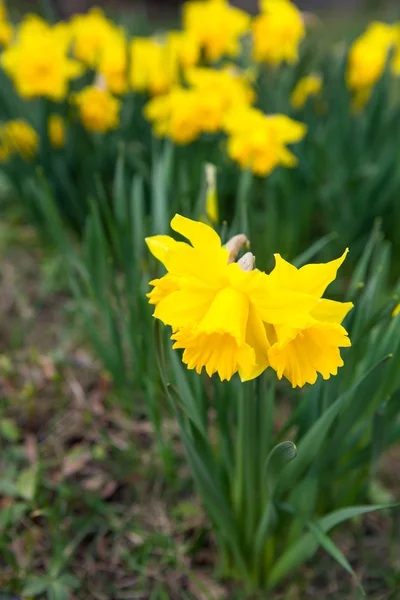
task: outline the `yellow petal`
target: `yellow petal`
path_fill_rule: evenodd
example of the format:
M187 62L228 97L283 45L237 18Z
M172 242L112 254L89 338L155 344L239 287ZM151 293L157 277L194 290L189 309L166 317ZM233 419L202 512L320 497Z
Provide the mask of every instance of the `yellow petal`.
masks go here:
M303 387L306 383L315 384L319 372L325 380L332 375L336 375L339 367L343 366L343 361L340 355L339 347L347 347L351 345L346 331L342 326L335 323L320 323L316 322L309 327L300 331L293 339L289 339L286 343L282 340L273 345L269 351L268 356L270 364L276 371L280 380L284 375L291 383L293 387Z
M167 274L159 279L152 280L149 284L154 286L152 291L147 294L150 304L157 304L166 297L172 293L179 290L178 278L169 274Z
M171 220L171 227L176 231L188 239L196 249L202 249L208 251L216 250L221 248L221 242L220 238L213 228L203 223L192 220L178 214Z
M164 322L165 325L169 325L175 329L190 326L201 321L207 312L213 300L216 292L195 288L178 290L170 294L161 300L155 309L154 316Z
M349 302L339 302L326 299L321 299L312 311L311 314L312 317L319 321L326 322L337 323L341 324L344 319L348 313L353 307L353 303Z
M344 261L348 252L347 248L340 258L326 263L305 265L299 269L299 278L298 289L305 293L321 297L330 283L335 279L339 268Z
M234 337L239 347L245 343L247 323L249 310L249 302L247 296L243 293L231 287L227 287L219 291L216 295L209 309L203 319L198 326L198 332L210 334L214 332L223 333L228 333Z
M167 257L172 250L176 249L180 242L175 241L172 237L165 235L157 235L145 238L145 241L150 251L156 259L166 266Z
M268 357L268 352L270 345L264 324L253 307L250 305L247 327L247 332L246 341L249 346L255 350L255 364L250 371L245 371L243 368L239 369L239 374L242 381L247 381L257 377L269 366Z

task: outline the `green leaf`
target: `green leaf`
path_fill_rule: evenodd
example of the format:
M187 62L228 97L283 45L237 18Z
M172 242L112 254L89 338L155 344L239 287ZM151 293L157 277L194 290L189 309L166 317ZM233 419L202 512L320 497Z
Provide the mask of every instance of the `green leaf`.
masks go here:
M269 574L268 581L269 589L278 584L286 576L301 564L313 556L320 544L316 539L314 535L310 533L306 533L300 539L284 552L284 553L277 561ZM399 503L394 505L385 505L357 506L340 509L329 514L317 521L317 525L321 531L325 533L329 532L332 528L341 523L364 514L376 511L394 508L399 506Z
M10 526L20 521L21 517L29 510L29 505L21 502L17 502L7 507L0 511L0 532Z
M0 422L0 433L7 441L14 442L18 441L20 437L20 433L19 429L13 420L7 418L3 418Z
M51 583L48 589L48 596L49 600L69 600L69 588L59 581L56 581Z
M337 563L341 566L352 576L363 595L366 595L355 573L350 564L342 552L331 539L325 533L318 524L312 521L307 521L307 526L311 533L315 538L319 545L335 559Z
M16 483L16 487L20 496L28 501L32 501L35 497L37 485L37 479L38 471L37 464L22 471L19 476Z
M48 589L50 584L50 580L46 577L35 577L37 578L32 578L27 581L23 589L22 593L22 597L37 596L44 593Z
M266 484L270 496L273 496L278 481L284 467L297 456L297 450L295 444L290 441L286 441L277 445L272 449L267 458L265 470Z

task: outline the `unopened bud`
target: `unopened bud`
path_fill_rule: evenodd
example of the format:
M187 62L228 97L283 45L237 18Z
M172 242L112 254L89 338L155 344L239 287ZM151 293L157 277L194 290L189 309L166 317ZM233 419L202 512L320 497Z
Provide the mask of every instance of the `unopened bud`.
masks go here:
M250 252L248 252L242 256L238 262L239 265L242 271L247 272L253 271L255 262L255 256Z
M235 261L240 251L244 247L249 249L250 244L248 238L243 234L239 234L234 236L226 243L225 247L229 252L229 256L228 263L236 262Z
M100 91L107 91L107 81L105 76L101 73L97 72L95 77L94 86L94 87Z

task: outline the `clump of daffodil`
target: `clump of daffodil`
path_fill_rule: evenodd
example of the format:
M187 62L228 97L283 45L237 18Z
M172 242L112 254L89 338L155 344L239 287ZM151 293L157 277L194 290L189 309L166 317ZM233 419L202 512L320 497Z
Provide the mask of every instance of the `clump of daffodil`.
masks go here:
M154 130L157 135L170 137L173 141L179 144L186 144L193 141L202 133L216 133L222 130L226 114L236 106L248 106L254 99L254 93L245 75L230 67L220 70L195 67L186 71L186 82L191 87L174 86L169 93L151 100L145 107L145 115L154 125Z
M217 233L207 225L176 215L171 222L171 227L189 240L190 244L177 241L166 235L154 236L146 240L150 251L167 269L166 275L151 282L153 289L149 294L149 302L155 306L154 316L173 329L174 348L183 349L183 363L200 373L204 367L209 377L217 372L221 380L229 379L237 372L244 381L258 376L269 366L275 369L279 378L285 376L294 387L315 382L319 372L325 379L337 372L342 363L339 347L351 345L341 322L353 304L320 299L328 284L335 279L336 273L346 254L336 261L322 265L307 265L301 269L297 269L276 255L276 268L268 275L254 268L254 256L248 251L238 262L234 262L241 247L249 244L244 235L235 236L223 247Z
M60 115L56 114L49 115L48 124L48 135L51 143L54 148L59 149L63 148L65 144L66 138L66 134L65 121Z
M73 96L73 101L78 108L78 111L80 120L87 131L103 133L118 127L120 121L119 117L121 105L121 101L113 96L108 90L105 85L98 84L84 88Z
M61 101L67 96L69 81L81 73L81 65L68 57L68 49L70 38L68 27L62 24L52 27L37 16L28 15L20 25L17 30L15 39L2 54L0 59L2 67L12 80L17 91L23 98L30 99L38 97L46 97L55 101Z
M8 46L12 39L13 35L13 27L9 21L5 4L3 0L0 0L0 47L4 47Z
M322 89L322 80L321 76L315 74L311 74L300 79L294 89L291 96L291 104L294 109L299 110L303 108L310 97L314 97L319 95Z
M211 61L216 61L225 56L236 56L240 50L240 38L248 31L250 24L250 16L245 12L235 7L231 6L227 0L192 0L184 4L183 11L183 22L185 31L197 40L200 47L204 50L206 58Z
M305 125L280 114L268 115L257 109L250 107L238 107L227 116L225 126L228 135L227 150L230 157L237 162L243 169L250 168L256 175L263 176L269 175L279 164L288 167L294 167L297 163L297 158L286 146L302 140L307 130Z
M39 136L29 123L21 119L14 119L6 122L0 125L0 162L7 162L12 156L17 155L28 161L33 159L38 151L39 143Z
M73 52L75 57L91 68L96 68L103 48L115 34L115 27L113 23L107 19L103 12L100 8L92 8L88 13L81 15L77 15L72 19L70 24L73 43Z
M390 51L394 48L398 36L396 27L380 22L374 22L369 25L367 29L354 43L349 52L346 78L348 87L354 96L354 106L357 108L362 108L368 100L374 87L383 74Z
M261 14L255 18L252 25L253 37L253 52L255 60L259 62L265 62L275 67L279 66L282 62L294 63L298 61L299 46L305 35L305 25L301 14L297 7L289 0L260 0Z

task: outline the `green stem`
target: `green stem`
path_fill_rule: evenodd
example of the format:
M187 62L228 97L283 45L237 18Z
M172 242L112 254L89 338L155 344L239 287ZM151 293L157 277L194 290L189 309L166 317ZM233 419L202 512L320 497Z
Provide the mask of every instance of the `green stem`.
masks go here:
M239 180L236 202L236 207L235 222L238 229L241 233L245 233L248 237L250 233L249 228L249 219L248 208L253 179L253 175L252 170L248 169L241 172Z

